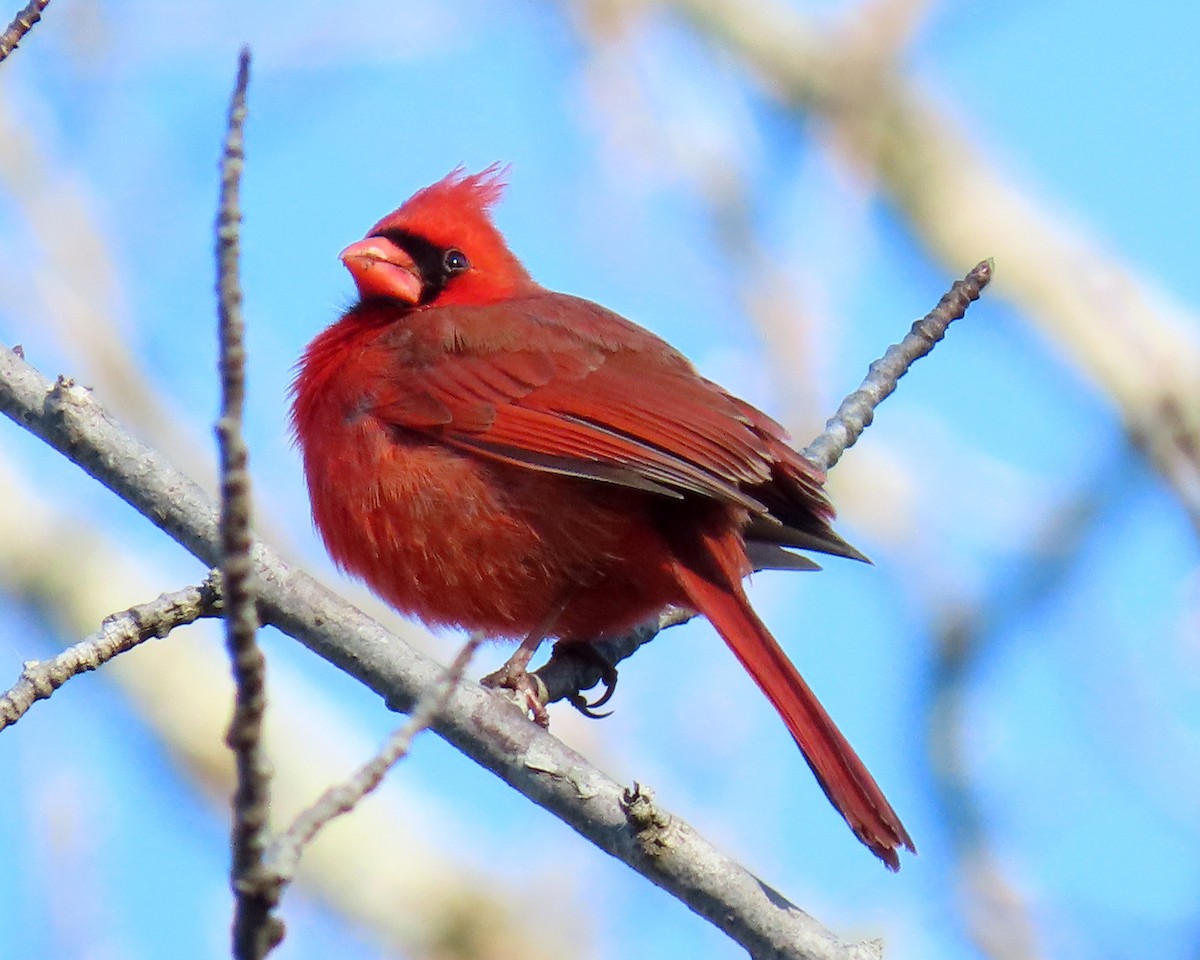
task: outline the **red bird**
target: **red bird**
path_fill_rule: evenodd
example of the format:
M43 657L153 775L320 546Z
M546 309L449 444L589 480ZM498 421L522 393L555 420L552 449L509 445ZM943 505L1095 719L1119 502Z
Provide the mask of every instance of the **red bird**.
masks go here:
M303 456L314 520L334 560L401 611L427 622L524 640L529 653L546 636L579 643L628 630L672 604L692 607L707 617L780 715L827 795L861 841L892 870L899 869L898 847L914 848L908 833L868 771L749 604L741 580L755 568L816 569L787 547L862 559L829 527L834 512L822 489L823 473L791 448L779 423L700 376L686 358L657 336L593 302L546 290L532 279L493 224L488 211L502 193L501 171L494 167L474 176L457 171L419 192L340 254L360 293L358 302L307 346L293 388L292 425Z

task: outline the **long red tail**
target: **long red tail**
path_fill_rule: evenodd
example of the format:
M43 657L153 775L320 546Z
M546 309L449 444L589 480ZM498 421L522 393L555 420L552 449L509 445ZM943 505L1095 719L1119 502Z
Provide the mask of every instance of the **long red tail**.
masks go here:
M718 584L677 561L676 570L680 583L694 607L709 619L741 663L779 713L831 803L841 813L857 837L893 871L899 869L898 847L903 846L915 853L913 842L876 782L763 623L752 610L736 576L728 583ZM711 557L718 567L726 568L718 556Z

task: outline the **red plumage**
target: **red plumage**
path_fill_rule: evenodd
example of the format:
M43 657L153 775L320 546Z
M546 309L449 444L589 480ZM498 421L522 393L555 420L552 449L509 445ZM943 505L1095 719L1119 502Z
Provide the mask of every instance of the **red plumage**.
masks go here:
M453 174L418 193L341 254L359 289L361 300L306 348L294 386L292 422L303 456L315 523L337 565L363 579L390 604L431 624L448 624L519 640L539 631L566 641L585 641L627 630L670 604L691 606L707 616L782 717L828 796L859 838L893 870L912 841L877 785L751 608L740 583L753 567L813 568L788 546L860 558L829 526L834 513L822 490L823 474L790 447L779 424L699 375L682 355L648 331L589 301L545 290L531 279L492 223L488 212L503 188L495 167L477 175Z

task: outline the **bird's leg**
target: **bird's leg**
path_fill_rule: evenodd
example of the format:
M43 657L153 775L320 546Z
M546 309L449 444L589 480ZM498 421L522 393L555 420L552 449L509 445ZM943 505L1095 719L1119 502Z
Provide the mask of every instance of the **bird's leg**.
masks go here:
M530 675L527 668L534 654L544 638L544 631L538 630L528 635L512 655L500 669L482 678L480 682L487 687L511 690L524 701L524 705L534 720L544 727L548 727L548 716L544 703L545 695L544 688L540 690L537 680Z
M531 676L527 669L528 665L539 646L549 633L567 605L565 600L555 606L537 627L527 635L518 648L500 669L482 678L480 682L486 687L512 690L534 721L544 728L549 728L549 716L545 706L547 695L545 687L538 678Z

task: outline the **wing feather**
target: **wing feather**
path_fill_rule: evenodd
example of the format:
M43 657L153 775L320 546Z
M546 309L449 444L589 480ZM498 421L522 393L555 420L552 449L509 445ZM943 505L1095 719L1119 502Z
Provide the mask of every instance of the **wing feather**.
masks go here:
M528 468L622 485L672 497L695 495L741 505L759 518L755 522L777 546L816 545L839 552L842 542L827 527L833 512L821 488L823 475L787 445L785 432L774 420L698 375L685 358L652 334L587 301L548 293L495 305L441 307L410 313L396 339L385 387L373 398L372 413L396 429L417 431L462 450ZM771 559L787 562L787 554Z

